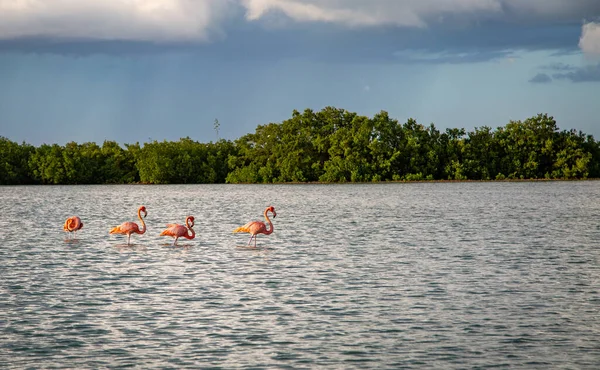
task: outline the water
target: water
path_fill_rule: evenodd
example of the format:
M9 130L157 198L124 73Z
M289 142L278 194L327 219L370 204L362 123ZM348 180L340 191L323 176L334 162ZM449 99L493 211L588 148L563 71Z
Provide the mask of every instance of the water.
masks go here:
M0 362L3 368L95 368L116 367L157 368L443 368L564 368L597 369L600 365L600 281L599 248L600 182L384 184L360 185L253 185L0 187ZM261 216L268 204L276 207L275 233L259 237L257 250L236 248L247 243L248 234L232 234L232 229ZM143 204L148 210L146 235L132 235L132 246L126 246L124 236L108 235L108 230L124 221L135 221L138 206ZM158 236L166 223L183 223L188 213L196 217L196 240L179 240L180 246L171 247L172 239ZM66 242L62 224L72 214L80 215L85 225L73 242Z

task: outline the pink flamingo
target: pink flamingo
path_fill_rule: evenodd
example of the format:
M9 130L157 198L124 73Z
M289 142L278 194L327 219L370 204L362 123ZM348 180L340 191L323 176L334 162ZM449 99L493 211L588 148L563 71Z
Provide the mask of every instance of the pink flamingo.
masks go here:
M78 231L79 230L83 227L83 224L78 216L74 216L67 218L67 219L64 224L63 229L65 232L69 232L69 233ZM72 234L67 234L70 235Z
M138 217L143 225L141 230L135 222L124 222L120 225L115 227L110 230L109 234L116 234L127 235L128 239L127 244L130 245L130 237L132 233L143 234L146 232L146 224L141 216L141 212L144 212L144 219L147 215L147 212L145 206L140 206L137 213Z
M275 219L276 213L273 206L268 206L264 212L264 216L270 227L268 230L265 222L259 221L253 221L249 222L243 226L237 228L233 230L234 233L241 232L247 232L251 234L250 238L247 245L249 245L253 237L255 242L254 246L256 249L256 235L261 234L270 235L274 230L273 224L269 218L267 212L272 212Z
M189 240L195 239L195 231L193 230L194 224L194 220L195 220L193 216L188 216L185 221L185 225L175 224L167 224L167 229L161 232L160 236L170 236L175 238L173 245L175 246L179 237L183 237ZM190 232L191 230L191 234L188 234L188 228Z

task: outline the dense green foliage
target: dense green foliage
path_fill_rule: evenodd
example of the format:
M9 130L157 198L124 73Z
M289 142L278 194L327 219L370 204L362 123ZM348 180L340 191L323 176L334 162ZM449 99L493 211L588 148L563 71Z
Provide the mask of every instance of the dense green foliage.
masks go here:
M105 141L101 147L94 143L32 146L25 143L19 144L0 136L0 184L74 184L143 183L165 184L174 183L226 183L323 182L407 181L416 180L575 179L600 177L600 145L592 136L571 130L560 131L554 118L543 113L522 121L511 121L505 126L494 130L487 126L477 127L471 132L461 129L447 129L442 133L434 125L424 126L411 119L402 125L383 111L370 118L340 109L329 107L317 112L307 109L302 113L294 111L291 118L282 122L258 126L255 132L233 141L221 140L204 144L185 137L176 142L158 142L126 144L124 148L114 141Z

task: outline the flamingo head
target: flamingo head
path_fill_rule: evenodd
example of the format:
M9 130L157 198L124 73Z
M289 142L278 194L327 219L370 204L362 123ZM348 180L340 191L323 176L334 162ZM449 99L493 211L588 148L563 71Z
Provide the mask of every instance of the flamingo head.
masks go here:
M269 206L267 209L267 211L268 211L272 212L273 216L274 219L276 216L276 212L274 207L273 206Z
M186 220L186 223L188 223L190 228L194 227L194 223L195 219L193 216L188 216Z
M144 219L147 215L147 211L145 206L141 206L138 211L139 212L141 213L142 212L144 213L144 217L143 215Z

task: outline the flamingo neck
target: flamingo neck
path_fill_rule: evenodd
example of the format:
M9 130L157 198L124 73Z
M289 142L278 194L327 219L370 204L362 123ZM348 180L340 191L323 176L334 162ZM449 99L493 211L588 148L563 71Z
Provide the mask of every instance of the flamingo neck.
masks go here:
M266 233L263 234L267 235L271 234L273 232L274 228L272 223L268 216L268 211L270 210L266 209L264 213L264 216L269 226L268 230L264 232Z
M140 219L142 226L141 230L139 230L138 234L144 234L146 231L146 225L143 218L141 216L141 210L138 210L138 218Z
M189 227L188 231L184 236L185 238L190 240L195 238L195 230L194 232L193 228ZM191 231L191 234L188 233Z
M191 224L191 218L189 217L187 218L186 219L186 225L189 230L188 231L184 236L185 238L190 240L195 238L195 232L193 229L194 224ZM189 234L189 231L191 231L191 234Z

